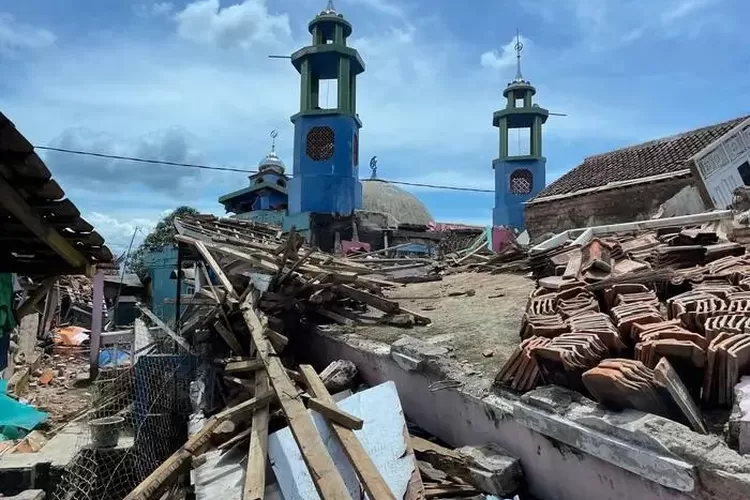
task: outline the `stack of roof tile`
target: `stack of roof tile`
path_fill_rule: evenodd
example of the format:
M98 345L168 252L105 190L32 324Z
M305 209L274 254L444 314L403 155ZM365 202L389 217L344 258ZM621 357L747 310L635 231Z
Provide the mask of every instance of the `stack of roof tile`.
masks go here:
M593 312L582 314L569 319L570 329L572 333L595 333L606 346L611 354L617 353L623 351L627 347L620 337L619 331L615 327L610 317L603 313Z
M622 338L627 340L630 345L634 345L634 339L633 326L638 325L663 322L665 319L661 313L658 306L650 301L646 302L623 303L612 308L610 314Z
M704 329L706 341L710 344L720 333L733 334L742 334L750 329L750 317L740 314L725 314L712 317L706 320Z
M522 320L521 335L522 340L535 336L540 336L549 338L553 338L563 333L570 332L569 327L561 316L557 314L551 315L535 315L525 314Z
M540 376L540 371L536 362L531 352L534 348L546 346L551 340L543 337L534 336L526 339L519 345L499 373L495 376L495 385L509 388L515 390L525 392L535 388L539 382Z
M587 390L596 400L607 407L619 409L631 408L675 419L689 425L695 430L703 433L707 432L701 414L680 378L666 358L662 358L653 370L647 367L641 362L628 359L608 359L603 361L596 367L583 374L582 379Z
M744 333L739 334L722 332L714 337L708 347L708 356L702 396L705 405L728 407L734 403L734 393L733 388L743 375L750 373L750 334Z
M627 359L615 358L603 360L598 366L586 372L582 375L583 384L591 395L600 403L610 408L621 409L631 408L660 415L666 415L668 411L666 405L660 396L654 383L654 371L638 361Z
M660 246L655 249L652 258L652 263L655 268L664 268L668 267L677 269L682 268L689 268L703 263L706 255L706 247L699 245L685 245L683 246Z
M602 341L597 333L565 333L553 339L544 346L531 349L532 354L538 365L545 383L561 385L579 391L583 391L581 376L585 371L596 365L609 354L607 347Z

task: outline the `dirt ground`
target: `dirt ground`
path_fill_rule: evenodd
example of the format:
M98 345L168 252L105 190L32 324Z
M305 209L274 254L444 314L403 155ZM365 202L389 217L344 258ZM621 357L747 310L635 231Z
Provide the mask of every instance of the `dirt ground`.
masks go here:
M398 300L402 306L432 319L432 325L407 329L378 325L357 327L356 332L365 337L389 344L404 334L451 349L457 360L463 362L488 377L493 377L518 345L520 325L528 297L534 286L534 282L524 276L511 274L492 275L484 273L463 273L446 276L442 281L414 284L386 292L386 296ZM460 292L469 292L458 296L449 296ZM486 357L483 353L490 351L493 355Z

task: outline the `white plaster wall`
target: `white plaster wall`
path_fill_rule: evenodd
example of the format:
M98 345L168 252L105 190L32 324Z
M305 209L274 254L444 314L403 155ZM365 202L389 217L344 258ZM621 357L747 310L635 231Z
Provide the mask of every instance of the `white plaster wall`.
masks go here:
M725 209L732 203L733 191L744 183L736 168L746 162L750 162L750 119L745 121L727 134L708 146L693 158L695 162L699 175L705 186L716 208Z
M610 500L643 499L686 500L696 497L665 487L566 445L558 443L512 420L510 414L510 405L499 398L494 398L496 405L489 405L478 398L457 390L430 391L428 387L435 381L421 373L404 371L390 358L387 348L357 348L327 336L317 335L311 338L310 353L321 366L337 359L346 359L355 363L364 379L372 386L391 379L396 384L404 411L409 419L427 431L453 446L480 445L489 442L495 442L520 458L531 493L542 500Z

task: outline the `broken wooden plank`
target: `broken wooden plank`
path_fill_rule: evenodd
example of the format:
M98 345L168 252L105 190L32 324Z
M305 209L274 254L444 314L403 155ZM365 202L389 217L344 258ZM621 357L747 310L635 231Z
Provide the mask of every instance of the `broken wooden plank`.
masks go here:
M303 458L313 477L316 489L324 500L349 499L349 494L345 484L314 425L312 420L301 400L299 393L287 374L283 365L265 336L262 322L254 310L253 297L251 292L242 304L242 313L251 335L258 357L263 361L270 380L270 384L277 396L289 423L289 427L302 453Z
M371 293L357 289L348 285L338 285L333 288L334 291L358 301L369 305L379 310L389 314L398 312L400 308L399 303L389 299L375 295Z
M330 421L352 430L358 430L362 428L363 424L363 420L341 410L333 403L329 403L321 399L313 397L308 400L308 407L324 416Z
M194 352L189 344L183 338L178 335L150 310L142 304L138 303L136 305L139 310L151 320L154 324L160 328L184 350L190 354L194 354Z
M265 489L266 461L268 445L268 433L269 411L268 404L255 409L252 417L250 441L243 494L243 500L263 500ZM268 376L266 372L258 372L255 376L255 392L262 393L270 390Z
M224 325L221 319L218 319L213 325L216 331L219 335L230 348L233 351L238 354L242 354L246 352L246 351L239 342L233 332Z
M389 499L395 500L394 496L370 457L365 451L361 443L352 430L331 421L331 429L339 440L356 473L369 497L373 500ZM311 365L300 365L299 368L309 392L316 398L334 405L334 400Z
M237 299L238 295L231 282L223 271L221 267L206 246L204 242L195 240L193 244L200 253L214 272L226 291L230 297Z
M236 361L230 362L225 365L224 370L225 373L252 372L265 368L262 361L257 359L247 359L249 360Z

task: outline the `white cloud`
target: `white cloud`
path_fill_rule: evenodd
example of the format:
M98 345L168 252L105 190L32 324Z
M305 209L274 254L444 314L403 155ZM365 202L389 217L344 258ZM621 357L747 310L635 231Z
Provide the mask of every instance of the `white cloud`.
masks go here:
M388 0L347 0L350 4L361 5L370 9L381 13L390 16L401 18L405 17L405 11L402 5Z
M105 239L105 243L112 251L116 257L127 250L137 228L138 230L133 241L132 251L134 251L143 240L148 233L153 229L158 221L153 219L145 218L127 218L123 219L114 217L100 212L90 212L82 214L85 219L94 226L95 230Z
M146 18L159 17L166 16L172 13L174 9L174 4L170 2L154 2L156 3L145 4L141 4L134 7L136 14L141 17Z
M259 43L271 43L291 34L288 14L273 15L269 12L265 0L245 0L241 3L221 8L219 0L199 0L188 5L175 15L179 35L189 40L216 45L224 48L237 47L247 48Z
M515 66L516 62L516 51L515 47L517 42L515 36L511 41L504 45L499 50L495 49L483 53L480 58L480 63L484 68L499 69L505 69ZM521 35L521 41L525 50L529 48L531 41Z
M578 33L584 47L593 52L601 52L620 48L641 40L648 36L659 38L671 38L683 36L694 37L704 28L712 24L718 29L722 29L721 23L714 23L718 9L712 9L727 0L670 0L648 1L598 0L559 0L552 2L545 0L524 0L521 4L526 10L538 16L546 22L572 26Z
M11 55L20 50L29 49L39 49L55 44L56 37L51 31L29 25L16 21L12 15L0 12L0 54Z

